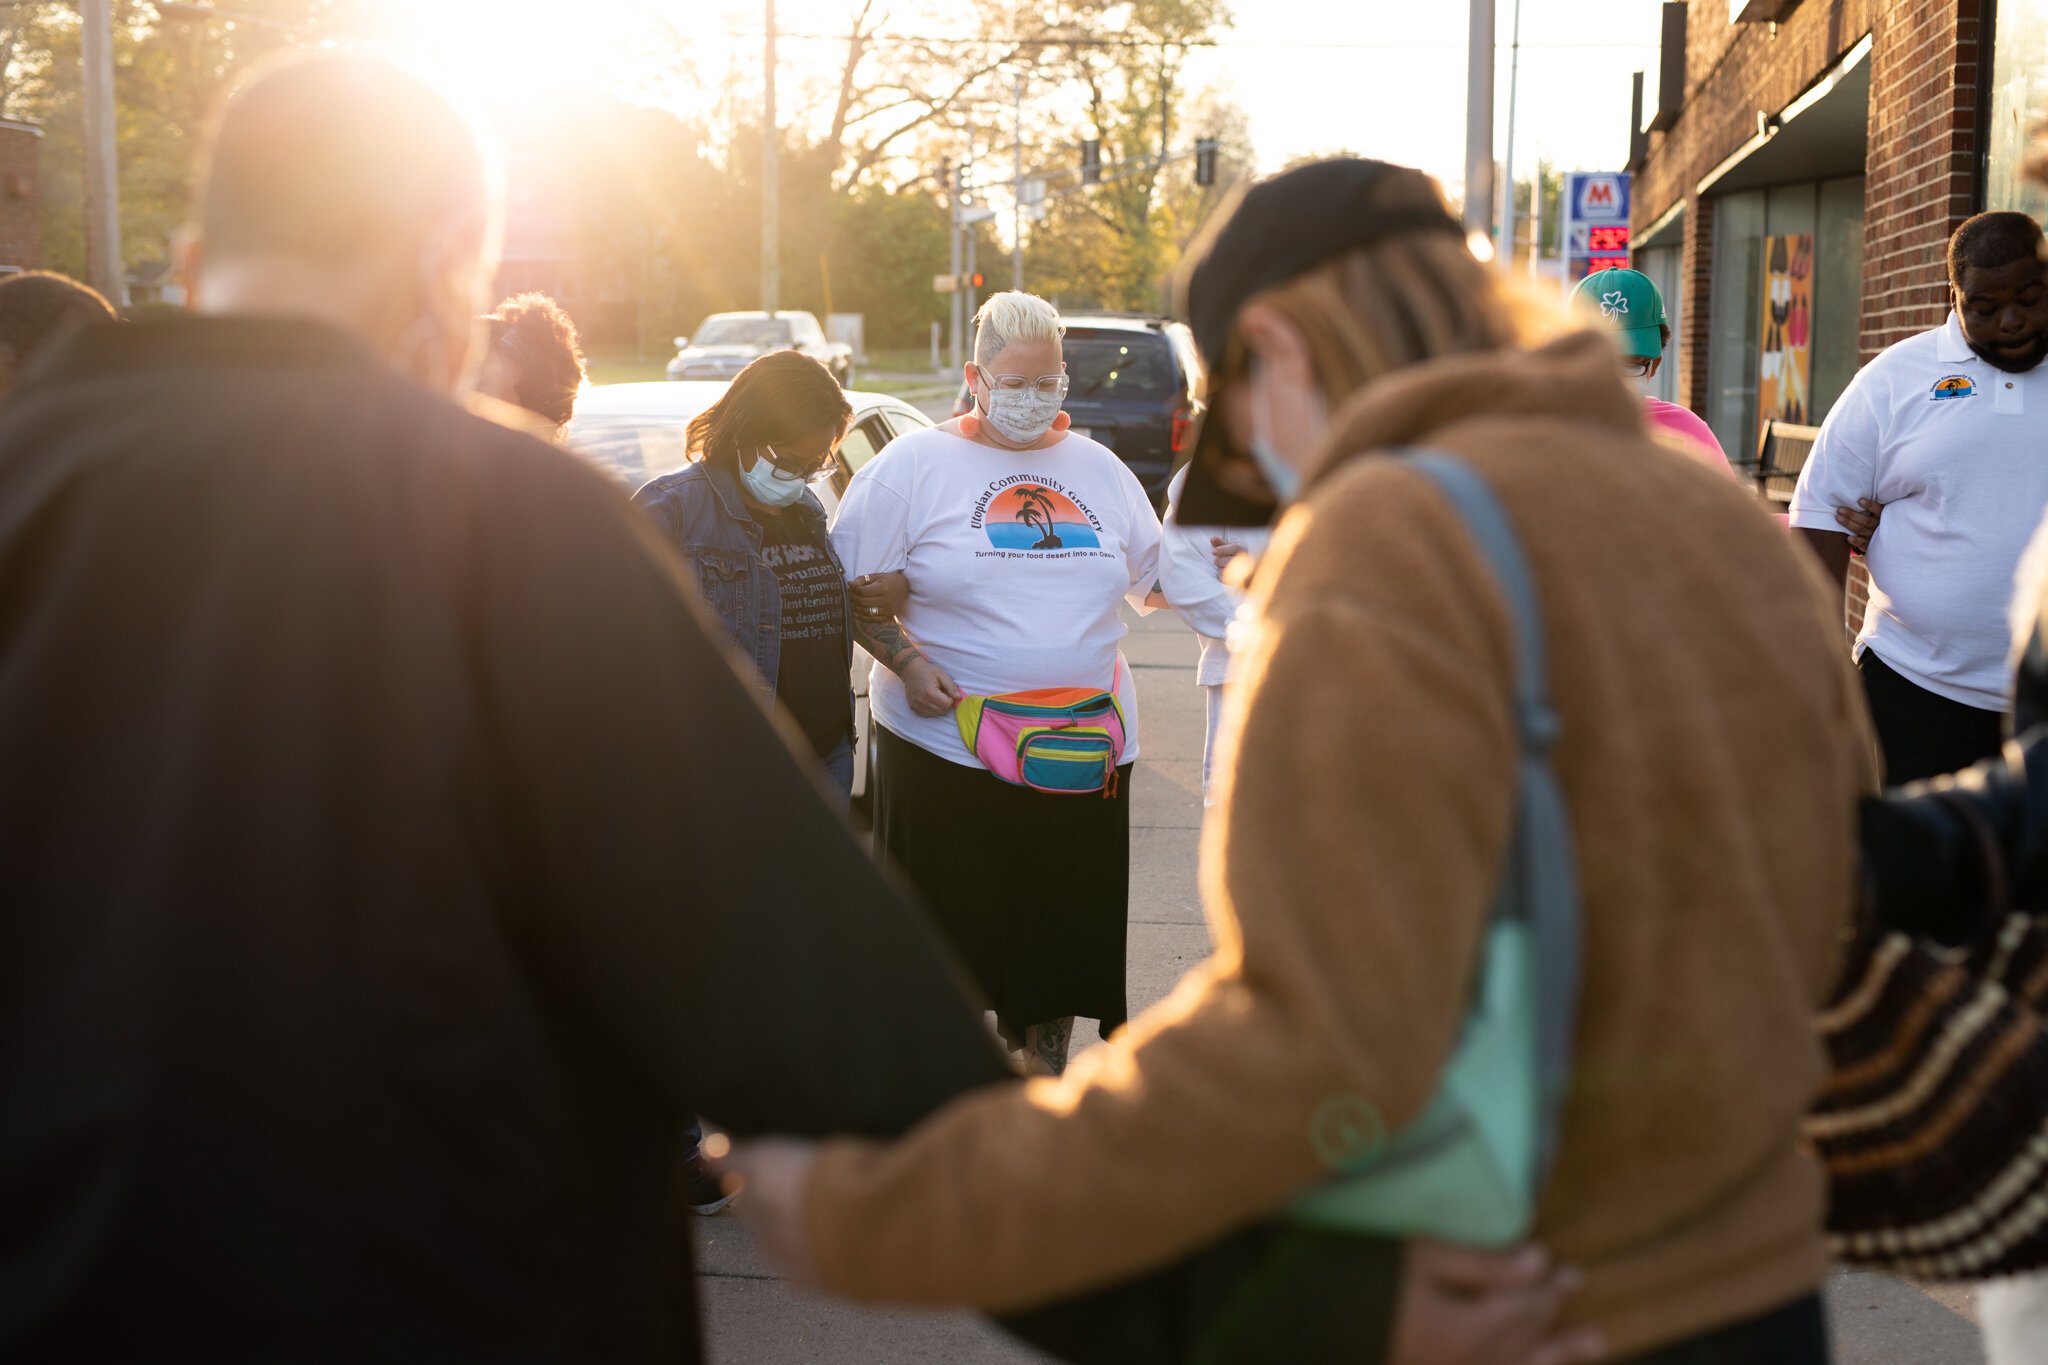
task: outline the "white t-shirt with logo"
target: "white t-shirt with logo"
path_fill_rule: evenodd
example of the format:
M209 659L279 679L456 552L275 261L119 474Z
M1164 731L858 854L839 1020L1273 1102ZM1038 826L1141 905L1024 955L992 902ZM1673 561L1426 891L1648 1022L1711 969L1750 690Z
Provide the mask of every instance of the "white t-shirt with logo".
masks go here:
M1044 450L1003 452L935 428L898 437L858 472L840 503L831 535L849 578L893 570L907 573L911 594L901 622L913 640L970 695L986 695L1048 687L1107 688L1118 672L1124 599L1140 606L1158 579L1161 525L1138 480L1107 447L1073 433ZM981 767L960 738L953 716L921 717L910 710L900 678L879 662L871 674L870 704L875 719L899 736L957 764ZM1128 734L1124 762L1138 757L1136 686L1125 667L1119 693Z
M1953 312L1945 325L1894 344L1861 370L1832 409L1798 481L1789 518L1794 527L1839 532L1834 510L1868 497L1884 507L1867 555L1871 602L1855 650L1873 649L1890 667L1930 692L1983 710L2007 709L2010 605L2016 569L2048 503L2048 363L2021 374L2002 371L1973 354Z

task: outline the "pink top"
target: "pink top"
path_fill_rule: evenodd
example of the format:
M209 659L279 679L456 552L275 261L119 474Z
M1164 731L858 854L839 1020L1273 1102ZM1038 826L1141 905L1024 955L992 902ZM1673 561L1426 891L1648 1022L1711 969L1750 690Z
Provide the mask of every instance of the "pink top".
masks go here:
M1723 472L1732 478L1738 477L1731 463L1709 427L1700 417L1684 407L1655 398L1645 398L1647 416L1652 425L1676 436L1679 447L1688 455Z

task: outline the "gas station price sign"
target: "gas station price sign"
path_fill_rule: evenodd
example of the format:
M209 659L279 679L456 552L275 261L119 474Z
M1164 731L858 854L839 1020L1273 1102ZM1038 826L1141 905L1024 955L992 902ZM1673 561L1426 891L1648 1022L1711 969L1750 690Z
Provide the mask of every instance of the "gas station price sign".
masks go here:
M1616 172L1571 172L1565 178L1563 200L1567 287L1596 270L1628 266L1630 262L1630 175Z

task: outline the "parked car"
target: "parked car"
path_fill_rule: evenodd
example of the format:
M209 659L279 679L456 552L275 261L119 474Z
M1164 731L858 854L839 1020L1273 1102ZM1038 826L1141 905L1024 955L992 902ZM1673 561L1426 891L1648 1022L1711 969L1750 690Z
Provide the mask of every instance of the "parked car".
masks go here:
M844 387L852 383L853 352L850 346L828 340L814 313L781 311L772 315L758 311L717 313L707 318L693 335L674 338L679 354L666 366L669 380L728 380L760 355L787 349L797 349L823 362Z
M587 386L581 394L566 436L567 446L611 473L630 494L658 475L676 470L686 463L687 423L714 403L730 386L725 382L686 381L625 383ZM855 472L897 436L933 425L920 411L888 395L849 391L846 396L855 413L830 483L812 486L831 515ZM868 682L871 658L856 645L854 650L855 740L854 796L857 807L865 808L869 757Z
M1135 474L1156 503L1162 499L1177 458L1188 447L1200 408L1197 398L1198 353L1190 330L1179 321L1143 315L1079 313L1065 316L1063 349L1070 385L1065 407L1074 429L1110 448ZM955 415L969 412L974 402L964 380L955 404Z

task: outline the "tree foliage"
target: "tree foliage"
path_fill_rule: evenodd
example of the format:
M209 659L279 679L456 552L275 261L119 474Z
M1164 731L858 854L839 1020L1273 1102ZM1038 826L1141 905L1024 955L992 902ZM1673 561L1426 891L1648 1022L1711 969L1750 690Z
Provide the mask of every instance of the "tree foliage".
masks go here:
M1028 13L942 6L938 0L852 0L838 34L797 35L832 57L805 80L788 64L778 137L782 304L865 314L871 344L913 346L949 307L931 280L949 267L948 213L941 161L970 159L1001 224L978 228L983 270L1003 283L1017 130L1016 75L1026 75L1021 137L1026 175L1044 177L1051 197L1027 229L1027 284L1069 306L1153 308L1181 248L1222 189L1194 186L1190 150L1199 135L1219 138L1223 183L1249 171L1250 147L1242 113L1217 94L1187 88L1186 56L1229 23L1221 0L1060 0ZM559 281L594 334L657 352L708 312L759 305L761 139L758 72L734 67L719 105L692 119L604 96L507 120L516 214L539 218L569 259ZM250 64L280 50L353 35L367 0L236 0L210 15L202 5L116 0L117 122L124 250L129 266L164 259L189 210L204 132L225 92ZM0 115L42 124L45 264L85 274L79 23L73 3L0 5ZM1076 162L1081 137L1101 138L1104 182L1082 191ZM678 25L678 70L695 60Z

